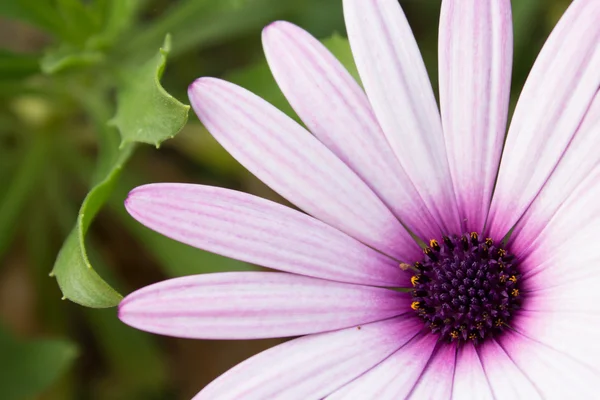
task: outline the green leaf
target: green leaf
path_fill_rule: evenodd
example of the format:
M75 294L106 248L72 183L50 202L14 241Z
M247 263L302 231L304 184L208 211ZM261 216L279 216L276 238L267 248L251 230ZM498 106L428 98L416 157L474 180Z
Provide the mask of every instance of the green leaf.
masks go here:
M0 376L0 385L3 400L20 400L39 395L58 379L73 362L77 354L77 349L73 343L62 340L35 340L23 342L17 340L0 326L0 363L2 372Z
M86 197L80 209L76 225L69 235L59 253L53 269L51 275L56 277L64 297L74 302L88 307L101 308L116 306L123 297L117 292L96 273L89 262L85 246L85 236L93 219L110 195L122 168L133 152L134 144L128 144L121 149L106 176L92 188Z
M80 209L75 227L69 235L58 255L51 275L56 277L65 298L82 305L97 308L111 307L118 304L123 297L95 272L88 258L85 245L85 237L92 220L110 196L123 166L132 154L136 142L154 143L157 147L162 140L175 135L186 123L189 106L181 104L160 87L159 79L164 69L169 45L169 36L165 41L166 50L161 49L158 54L138 71L137 76L132 74L119 94L117 115L110 124L119 128L121 135L121 146L117 144L115 129L103 123L108 113L106 103L90 92L83 101L100 131L107 131L101 135L101 150L96 169L95 179L96 183L86 197Z
M131 142L142 142L152 144L158 147L164 140L174 137L183 127L187 121L189 106L180 102L164 90L160 83L160 79L164 71L167 57L171 47L170 35L167 35L163 45L156 56L141 67L127 73L125 83L118 95L118 104L116 116L109 122L118 128L121 134L122 145Z

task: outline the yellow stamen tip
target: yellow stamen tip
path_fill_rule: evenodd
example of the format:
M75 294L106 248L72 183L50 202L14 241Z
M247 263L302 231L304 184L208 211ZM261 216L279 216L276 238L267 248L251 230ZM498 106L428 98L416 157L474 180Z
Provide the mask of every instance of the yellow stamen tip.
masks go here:
M411 308L414 310L418 310L420 307L420 303L419 301L415 301L411 303Z
M517 297L519 294L519 290L515 288L515 289L512 290L511 293L512 296Z
M435 239L431 239L429 243L430 247L437 251L440 249L439 242Z
M419 276L418 275L415 275L411 277L411 282L414 288L418 282L419 278Z

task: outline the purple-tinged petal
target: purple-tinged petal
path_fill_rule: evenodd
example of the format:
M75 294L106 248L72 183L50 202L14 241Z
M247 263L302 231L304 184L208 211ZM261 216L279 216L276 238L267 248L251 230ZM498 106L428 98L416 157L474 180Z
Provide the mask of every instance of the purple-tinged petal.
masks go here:
M284 273L268 272L230 272L190 276L172 279L148 286L127 296L119 305L119 318L129 325L145 331L177 337L203 339L251 339L295 336L335 330L372 322L400 315L410 311L410 295L392 290L346 284Z
M414 258L419 250L414 241L397 219L365 183L349 168L320 142L297 123L268 103L239 86L215 78L200 78L191 85L188 92L191 103L199 118L211 133L242 165L281 195L308 213L381 251L404 261Z
M410 286L408 274L400 269L397 262L324 223L312 217L280 204L241 192L209 186L182 184L152 184L139 187L133 190L126 201L126 208L132 216L145 225L171 238L202 249L262 266L305 275L344 282L378 286Z
M544 237L543 232L557 213L569 212L563 209L566 201L578 188L586 190L590 187L598 186L597 180L591 182L589 178L593 171L600 166L600 153L597 146L600 129L600 91L596 96L582 123L560 162L538 196L515 227L510 239L511 253L518 258L525 257L527 253L538 241ZM572 231L568 234L574 234L578 231ZM570 212L575 212L572 208Z
M438 341L438 336L425 333L417 335L392 355L375 367L330 395L326 400L383 399L405 399L420 377L434 350Z
M457 199L459 214L467 232L481 232L486 221L499 164L506 129L511 79L512 49L512 29L510 0L483 1L479 0L443 0L440 21L439 56L440 98L443 128L452 178Z
M542 396L526 375L522 372L505 351L494 339L485 341L479 348L478 353L488 381L492 389L495 400L542 400Z
M530 239L533 245L518 259L520 269L523 271L523 281L528 291L547 290L559 286L558 294L576 285L597 284L600 278L600 269L596 267L600 261L600 255L595 244L598 240L598 233L600 229L600 165L597 165L581 182L571 193L535 239L521 237L518 241ZM581 292L581 296L588 293Z
M511 332L500 337L499 342L507 353L519 368L531 381L539 391L542 397L549 400L576 399L596 399L598 394L598 383L600 378L597 362L593 367L577 361L567 354L560 352L518 333ZM574 330L572 340L577 341L576 331Z
M263 32L263 45L271 70L281 89L297 113L312 133L364 180L394 213L412 232L424 239L440 236L440 228L418 194L413 184L400 165L378 124L365 93L337 59L317 40L304 30L290 23L279 21L268 26Z
M474 345L470 343L465 343L458 351L456 359L456 369L455 369L452 399L459 400L478 400L495 399L492 392L480 359L476 349Z
M194 400L258 399L283 399L290 400L321 399L382 361L414 336L422 326L421 321L415 318L404 318L400 317L344 330L308 336L290 341L265 351L239 364L214 381L196 396Z
M576 132L600 85L600 23L600 2L596 0L579 0L573 2L553 31L535 63L518 102L505 145L487 226L491 237L499 240L511 229L531 204L555 169Z
M428 399L435 400L451 399L452 395L453 378L455 369L457 348L452 344L448 344L439 346L430 360L418 381L407 399L418 400Z
M363 84L379 123L401 165L414 184L422 199L445 233L461 232L461 227L447 157L439 112L422 58L411 30L397 0L344 0L344 11L349 40Z

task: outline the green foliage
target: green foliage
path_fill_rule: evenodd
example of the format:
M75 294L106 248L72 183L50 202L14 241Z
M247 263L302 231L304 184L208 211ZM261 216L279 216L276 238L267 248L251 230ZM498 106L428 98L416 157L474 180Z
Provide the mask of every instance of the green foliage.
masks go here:
M123 298L94 271L88 259L85 244L85 236L93 219L108 198L111 192L123 166L130 156L134 148L131 143L122 149L105 178L93 187L86 197L79 212L76 225L67 238L60 251L51 274L55 276L65 298L85 306L97 308L113 307Z
M0 326L0 359L2 363L0 374L0 387L2 391L2 400L19 400L32 397L40 394L64 374L67 368L71 365L78 353L76 346L69 341L44 339L27 341L20 341L13 337Z
M126 79L118 95L118 103L116 117L109 122L118 128L121 134L122 145L133 142L142 142L154 145L158 148L163 141L172 137L181 130L187 121L189 106L181 103L165 91L160 84L160 79L163 73L171 46L171 40L168 34L158 54L141 67L126 73Z

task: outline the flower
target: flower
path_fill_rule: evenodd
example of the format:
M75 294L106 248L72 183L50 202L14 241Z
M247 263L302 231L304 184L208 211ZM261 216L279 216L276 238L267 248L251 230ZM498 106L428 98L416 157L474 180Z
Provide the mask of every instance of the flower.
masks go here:
M435 399L596 398L600 366L600 277L598 237L600 232L600 165L598 135L600 127L600 1L575 0L551 34L536 62L521 95L503 148L508 110L512 48L510 0L443 0L441 16L439 56L441 117L410 27L395 0L344 0L344 9L349 39L365 92L319 42L295 25L276 21L264 30L263 41L267 59L278 84L310 132L256 96L235 85L214 78L200 78L190 86L189 95L197 115L211 133L246 168L307 214L240 192L202 185L154 184L133 189L125 204L129 212L143 224L172 238L199 248L285 272L234 272L177 278L146 287L126 297L120 305L119 316L127 324L150 332L188 338L237 339L301 336L245 360L199 392L197 399ZM427 244L423 251L408 231Z

